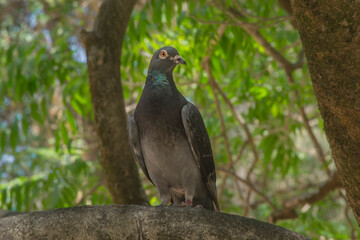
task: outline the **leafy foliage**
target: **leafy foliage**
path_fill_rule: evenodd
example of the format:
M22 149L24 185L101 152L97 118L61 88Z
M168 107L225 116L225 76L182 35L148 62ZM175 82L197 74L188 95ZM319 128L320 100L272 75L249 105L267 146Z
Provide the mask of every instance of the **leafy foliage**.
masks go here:
M178 67L174 73L179 90L200 109L212 141L218 173L218 189L222 211L255 217L264 221L275 210L248 186L221 169L229 170L251 183L272 202L276 209L281 209L285 200L306 193L315 192L321 182L328 179L301 114L302 107L309 118L308 124L326 154L325 165L331 172L335 170L324 135L306 63L293 73L294 82L290 83L288 74L277 60L236 21L229 15L228 8L243 10L241 21L256 25L260 34L291 63L297 62L303 51L298 34L277 1L226 1L220 6L217 1L179 1L152 0L139 2L133 13L122 48L121 75L127 109L131 113L140 97L150 57L155 50L165 45L175 46L188 63L186 67ZM77 39L78 29L92 25L98 6L97 1L84 0L80 2L66 1L24 1L8 5L6 14L0 18L1 29L0 48L0 145L1 149L0 168L0 208L21 211L28 211L71 206L78 204L106 204L111 202L109 194L102 182L101 170L93 153L98 153L93 126L93 115L87 78L84 51ZM339 239L348 239L351 228L344 216L345 201L335 191L321 201L311 205L299 206L297 220L278 221L278 224L316 239L322 236ZM214 90L207 72L204 68L204 57L209 55L212 74L228 101L224 97L219 90ZM159 204L156 192L149 182L144 181L144 186L152 204ZM251 141L233 111L239 115L249 130ZM227 24L224 34L218 34L219 26ZM215 95L219 100L221 115L216 109ZM221 125L221 118L225 119L225 130Z

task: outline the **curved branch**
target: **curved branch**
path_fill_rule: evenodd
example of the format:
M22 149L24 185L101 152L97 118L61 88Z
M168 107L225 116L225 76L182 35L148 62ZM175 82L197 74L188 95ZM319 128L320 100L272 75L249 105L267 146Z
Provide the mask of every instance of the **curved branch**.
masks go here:
M173 207L156 207L140 206L118 205L109 205L105 206L84 206L35 212L11 217L3 218L0 222L0 239L25 239L29 240L46 239L147 239L239 239L269 239L273 240L282 239L293 239L301 240L307 238L299 234L275 225L270 224L256 220L223 213L217 213L204 209Z
M279 220L283 219L287 219L296 218L297 216L295 209L305 204L313 204L317 202L326 197L328 193L342 186L342 184L338 172L335 172L326 182L321 185L317 191L311 194L304 194L293 198L288 200L284 204L284 209L273 212L269 218L269 222L274 223Z

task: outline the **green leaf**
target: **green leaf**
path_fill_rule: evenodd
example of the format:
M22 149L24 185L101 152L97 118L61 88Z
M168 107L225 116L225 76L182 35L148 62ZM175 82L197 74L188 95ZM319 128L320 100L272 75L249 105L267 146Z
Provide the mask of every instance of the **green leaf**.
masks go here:
M182 0L178 0L177 3L177 9L179 17L182 15Z
M72 98L70 102L71 106L79 115L84 116L84 112L82 106L81 108L81 103L77 100L78 99Z
M15 193L16 205L16 209L17 211L21 211L22 209L22 203L23 205L22 199L21 188L20 186L16 186L15 189Z
M61 192L61 198L63 199L64 203L65 203L69 206L73 206L75 203L75 196L73 196L72 192L69 187L64 187Z
M18 123L16 119L12 124L11 126L10 141L10 146L11 146L14 151L16 146L17 146L19 136Z
M3 130L1 133L0 143L1 151L4 151L6 145L7 139L7 135L5 131Z
M279 106L278 104L274 103L273 103L270 109L270 111L272 115L274 118L278 117L280 111Z
M35 76L31 76L28 82L27 81L28 85L28 90L32 96L37 90L37 81L38 81L36 77Z
M173 3L172 5L171 1L165 1L165 14L168 27L171 28L171 25L173 13Z
M14 55L14 50L15 50L17 46L14 44L15 45L11 45L7 51L7 56L6 65L10 65L8 64L12 62L12 59Z
M29 211L30 207L30 190L31 186L30 182L26 182L25 184L23 193L24 197L23 206L25 207L25 211Z
M40 48L37 52L35 59L35 62L40 63L40 61L46 57L45 55L46 53L46 47L41 47L43 48Z
M41 115L38 110L38 105L37 103L33 101L30 105L31 113L32 118L38 122L38 123L42 125L44 124L43 119Z
M6 206L7 194L7 189L8 188L4 187L1 192L1 197L0 195L1 199L1 205L2 207Z
M47 115L48 115L47 106L47 101L45 97L44 97L41 102L41 105L42 115L45 119Z
M281 166L284 164L286 164L285 159L285 151L284 147L280 146L277 150L277 154L274 159L273 162L273 166L275 170L279 168L281 169Z
M256 86L252 87L249 91L253 96L254 94L255 99L258 101L259 101L267 96L268 96L269 92L267 88L259 86Z
M261 149L261 148L263 149L264 157L264 166L266 169L271 160L272 154L274 151L274 149L278 139L276 135L271 135L268 137L264 138L260 144L259 148Z
M153 19L154 23L158 24L159 28L162 29L162 23L161 19L162 15L162 1L158 0L152 0L151 3L153 11L152 14Z
M23 116L21 120L22 121L22 125L23 131L25 135L25 136L29 136L28 135L29 124L28 119Z
M67 145L67 149L69 153L71 153L72 139L69 139L66 145Z
M50 202L50 206L51 208L55 208L56 207L60 197L60 190L58 185L56 184L52 190L51 193Z
M61 132L61 136L64 144L67 145L69 141L68 131L66 127L65 122L62 122L61 125L61 129L60 127Z
M54 132L55 142L55 148L58 153L60 150L61 145L60 141L61 143L60 137L59 130L55 130Z
M69 110L68 108L66 111L67 122L69 125L74 135L75 133L76 135L77 129L77 128L76 124L75 119L72 114Z

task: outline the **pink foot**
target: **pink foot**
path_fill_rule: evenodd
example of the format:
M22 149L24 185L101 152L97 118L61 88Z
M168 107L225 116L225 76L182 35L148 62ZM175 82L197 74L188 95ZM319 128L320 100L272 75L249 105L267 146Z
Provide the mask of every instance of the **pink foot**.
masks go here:
M196 205L195 208L203 208L203 206L199 204L200 205Z
M186 204L191 207L192 205L192 204L191 200L187 200L186 203Z

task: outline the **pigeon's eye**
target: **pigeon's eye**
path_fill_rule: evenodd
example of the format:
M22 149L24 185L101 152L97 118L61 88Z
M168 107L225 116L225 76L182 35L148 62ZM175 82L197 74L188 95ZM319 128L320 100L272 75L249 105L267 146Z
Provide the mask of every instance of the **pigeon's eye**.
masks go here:
M161 59L165 59L166 58L168 54L167 54L166 50L162 50L159 55L159 56Z

